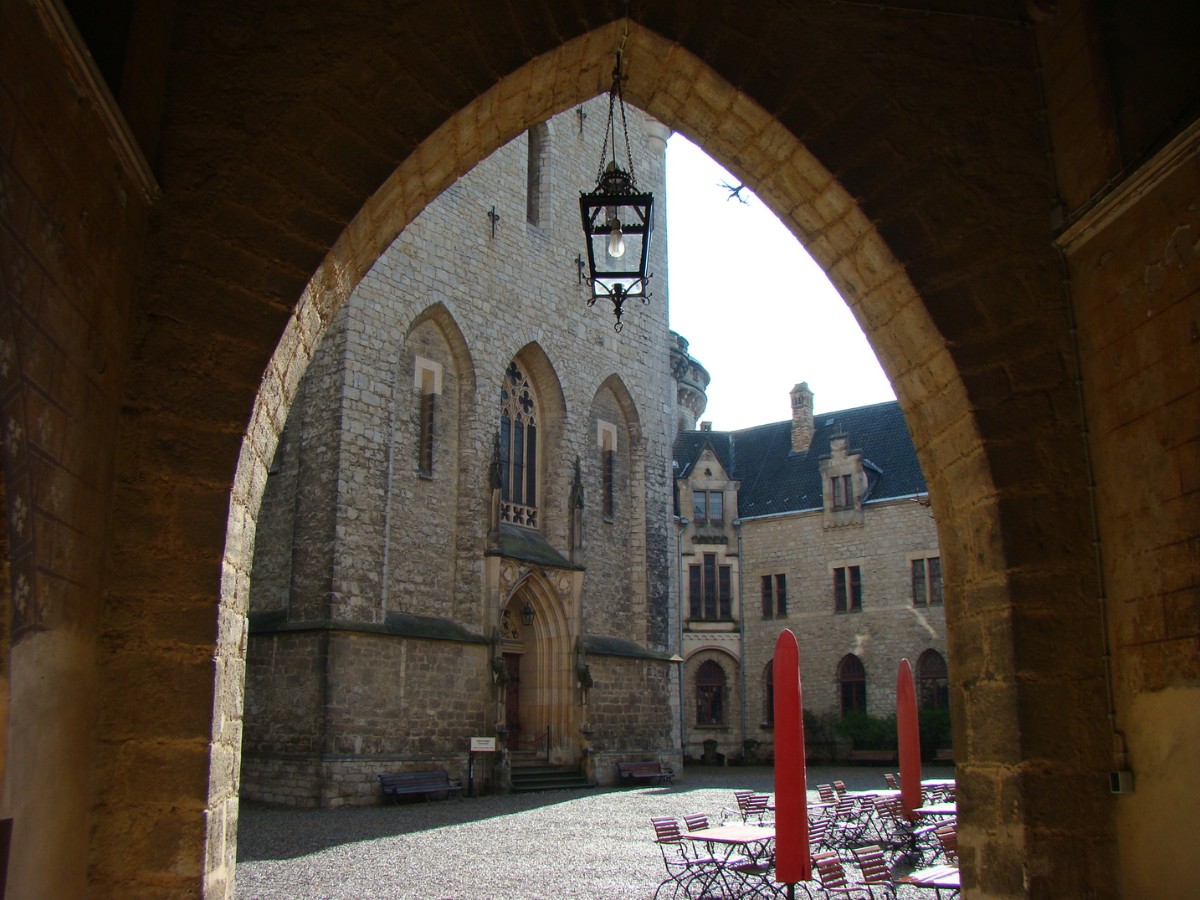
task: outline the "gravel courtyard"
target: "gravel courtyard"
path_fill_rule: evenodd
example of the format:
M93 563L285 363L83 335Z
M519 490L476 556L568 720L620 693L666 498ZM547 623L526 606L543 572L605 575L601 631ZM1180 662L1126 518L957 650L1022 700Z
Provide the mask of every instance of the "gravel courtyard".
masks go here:
M649 821L651 815L681 815L702 812L719 821L721 809L734 804L733 789L772 790L772 768L689 768L672 786L552 792L376 807L323 810L286 810L246 804L241 807L236 896L242 900L348 900L352 898L412 898L416 900L448 900L452 898L557 898L651 898L664 870ZM842 778L851 789L883 787L882 768L809 768L809 786ZM930 769L925 777L952 777L952 769ZM913 897L929 894L913 890Z

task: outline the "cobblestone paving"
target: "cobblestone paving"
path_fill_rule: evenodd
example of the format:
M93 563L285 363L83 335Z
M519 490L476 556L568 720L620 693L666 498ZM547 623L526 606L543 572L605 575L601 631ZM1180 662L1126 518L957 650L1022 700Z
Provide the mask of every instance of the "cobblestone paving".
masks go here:
M323 810L283 810L245 804L241 809L236 896L242 900L348 900L356 898L411 898L415 900L449 900L453 898L516 898L523 900L574 898L651 898L663 874L662 858L652 839L650 816L706 813L718 821L723 808L734 804L733 789L772 790L773 774L771 768L689 768L672 786L552 792L376 807ZM883 787L882 768L829 769L809 767L809 786L841 778L851 789ZM906 888L899 896L928 900L930 893ZM950 777L951 769L927 770L926 777Z

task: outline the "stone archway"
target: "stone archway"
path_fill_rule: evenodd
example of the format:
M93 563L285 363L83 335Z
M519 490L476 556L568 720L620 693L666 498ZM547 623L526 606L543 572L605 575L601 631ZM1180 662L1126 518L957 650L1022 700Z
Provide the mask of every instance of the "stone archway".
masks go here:
M241 535L254 516L262 470L275 442L274 410L290 401L306 356L328 319L380 252L434 195L514 133L604 89L613 48L625 37L629 101L701 143L714 158L742 174L824 267L866 331L895 387L928 478L939 523L948 585L947 618L957 695L956 744L965 748L960 774L968 797L1012 796L1010 821L998 828L989 802L965 809L961 827L968 869L1013 871L1013 860L1040 853L1027 844L1025 804L1043 802L1042 778L1078 777L1095 765L1100 737L1096 722L1080 719L1075 742L1087 751L1073 761L1059 758L1040 776L1024 768L1029 727L1018 719L1021 705L1059 694L1039 677L1017 676L1046 664L1016 641L1022 607L1041 594L1047 579L1076 583L1087 576L1086 565L1054 563L1048 570L1033 562L1026 578L1011 575L1025 549L1005 541L1010 521L1036 516L1037 498L1018 499L993 480L996 453L1003 464L1004 445L983 441L979 416L988 414L987 383L962 377L965 358L956 358L911 280L860 206L790 130L683 48L634 23L616 22L524 65L449 118L395 172L367 202L310 280L265 377L238 467L230 513L230 536ZM246 542L238 540L226 554L228 625L237 628L238 602L230 602L245 573ZM209 811L220 818L220 806L236 802L228 784L213 784ZM1063 296L1053 282L1038 285L1054 298L1044 315L1061 316ZM237 685L218 680L218 696L236 695ZM563 67L563 55L586 60L582 65ZM1081 697L1091 693L1087 678L1077 684ZM1054 811L1043 809L1035 816L1052 822ZM218 668L236 679L236 665ZM983 855L975 859L969 850L975 843Z
M519 707L520 728L517 742L510 741L510 749L527 749L543 754L554 763L573 764L578 762L582 743L577 739L579 723L574 698L574 659L576 647L576 633L570 612L564 605L564 597L570 598L575 576L561 572L561 590L552 583L555 573L538 571L527 575L511 590L501 616L501 642L505 656L517 656L520 676ZM522 614L528 608L530 624L522 623Z
M20 312L18 386L42 407L13 445L40 454L30 502L39 520L37 601L47 603L49 628L13 646L10 781L21 783L20 884L80 884L92 877L99 895L144 886L231 891L248 555L263 475L299 373L327 320L383 244L456 175L537 119L603 89L623 27L603 3L563 13L551 4L498 16L482 2L465 2L462 27L439 22L433 6L257 4L251 12L203 2L180 7L174 42L164 26L155 77L129 79L160 90L171 69L158 166L166 192L148 230L132 179L117 171L99 118L90 112L32 12L49 4L7 4L4 80L13 138L4 145L6 247L17 250L9 299ZM1068 309L1049 219L1053 202L1035 36L1013 3L997 16L920 15L884 4L765 4L714 13L689 2L649 4L645 27L629 27L630 100L695 138L757 189L829 269L858 313L896 386L933 487L947 570L947 605L960 731L965 881L994 895L1054 895L1113 883L1112 808L1095 786L1108 767L1101 638L1082 445L1092 439L1103 449L1116 512L1104 523L1124 530L1121 505L1139 490L1123 470L1146 410L1183 421L1161 389L1094 383L1091 399L1136 436L1090 439L1082 434ZM1074 271L1090 325L1109 316L1118 278ZM1141 253L1196 192L1186 183L1133 242ZM249 417L266 361L304 281L317 270ZM1157 526L1139 547L1164 546L1189 533L1179 524ZM346 229L347 219L399 159L402 170ZM1170 562L1166 550L1128 553L1122 567ZM1176 476L1179 464L1155 448L1144 467ZM1051 125L1073 129L1081 119L1054 108ZM1147 735L1171 717L1150 713L1136 729ZM1083 197L1120 171L1072 185ZM1184 677L1165 673L1145 690L1184 685ZM1135 232L1129 221L1111 231L1114 246ZM1152 656L1147 666L1172 671L1177 658ZM1163 587L1153 589L1145 606L1164 603ZM1124 262L1140 279L1145 259ZM1117 627L1141 630L1132 612ZM242 453L230 501L230 471Z

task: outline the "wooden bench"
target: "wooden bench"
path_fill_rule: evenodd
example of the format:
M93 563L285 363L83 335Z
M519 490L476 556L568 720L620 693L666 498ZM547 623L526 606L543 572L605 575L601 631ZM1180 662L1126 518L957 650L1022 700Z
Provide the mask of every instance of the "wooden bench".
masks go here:
M657 761L642 761L638 762L617 762L616 765L620 784L632 784L636 782L645 781L656 783L671 782L673 778L673 769L669 766L665 766Z
M867 763L893 763L897 761L899 753L895 750L851 750L847 756L848 761L852 762Z
M935 750L934 761L939 762L954 762L954 754L952 748L940 748Z
M447 772L443 769L428 771L416 771L391 774L380 774L379 777L384 797L389 798L397 804L404 795L424 795L428 801L435 794L440 795L438 799L445 799L452 794L460 793L462 789L461 782L450 779Z

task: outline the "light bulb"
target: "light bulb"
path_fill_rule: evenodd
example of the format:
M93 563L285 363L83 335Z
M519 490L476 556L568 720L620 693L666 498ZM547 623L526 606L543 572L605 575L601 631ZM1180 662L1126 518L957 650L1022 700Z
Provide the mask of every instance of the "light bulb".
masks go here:
M614 216L609 221L611 229L607 245L607 253L610 258L620 258L625 253L625 245L619 220Z

